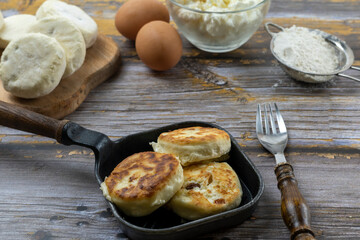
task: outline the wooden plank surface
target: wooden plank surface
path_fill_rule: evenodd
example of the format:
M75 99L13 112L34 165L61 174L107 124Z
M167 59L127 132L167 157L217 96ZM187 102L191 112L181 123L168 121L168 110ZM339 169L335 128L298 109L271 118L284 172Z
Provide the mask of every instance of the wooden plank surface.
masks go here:
M289 130L290 139L286 152L287 159L293 164L300 188L308 202L312 212L312 224L318 239L360 239L360 179L358 175L360 168L360 84L340 77L325 84L308 84L294 81L282 72L268 49L270 38L262 26L247 44L232 52L224 54L209 54L196 49L183 38L184 49L181 61L174 69L160 73L151 71L143 65L136 55L133 42L128 41L116 32L112 19L121 1L79 1L72 1L96 18L101 33L111 36L118 44L121 50L122 64L119 68L119 73L93 90L79 108L67 118L88 128L102 132L114 139L133 133L185 120L200 120L216 123L229 130L261 172L265 182L265 191L253 216L239 226L203 236L198 239L289 239L289 233L282 221L280 214L280 195L273 172L274 158L259 145L255 132L256 104L271 101L278 102ZM117 221L110 213L98 187L93 173L94 157L90 149L61 146L50 139L6 128L0 126L0 239L126 239L119 228ZM309 0L305 1L291 0L273 0L267 20L286 26L294 24L320 29L337 35L349 44L358 60L354 63L360 66L360 0ZM0 7L5 16L19 12L34 13L42 1L2 1ZM352 75L360 77L360 72L348 71Z

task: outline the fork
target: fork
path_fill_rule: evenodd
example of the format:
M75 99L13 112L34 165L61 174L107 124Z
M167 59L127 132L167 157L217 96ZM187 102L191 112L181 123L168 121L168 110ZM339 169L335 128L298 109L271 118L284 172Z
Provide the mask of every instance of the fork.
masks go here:
M278 187L281 193L281 214L284 221L291 233L291 240L311 240L316 238L310 226L310 210L298 187L297 181L293 172L293 168L290 163L287 162L284 153L288 139L287 129L285 123L276 103L274 102L275 114L271 104L264 104L264 113L263 115L259 104L257 108L256 123L256 131L258 139L265 149L266 149L273 154L276 160L275 172L278 183ZM275 121L274 115L277 117Z

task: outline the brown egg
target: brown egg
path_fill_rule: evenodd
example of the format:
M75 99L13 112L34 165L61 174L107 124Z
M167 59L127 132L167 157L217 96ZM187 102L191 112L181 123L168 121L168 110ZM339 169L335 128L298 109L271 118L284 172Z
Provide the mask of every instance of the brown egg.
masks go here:
M175 28L168 23L161 21L153 21L143 26L138 33L135 45L137 53L140 59L149 67L154 70L161 71L167 70L171 68L176 65L179 61L181 57L182 53L182 42L180 37L178 33Z
M147 23L155 20L159 20L169 22L169 13L165 5L157 0L127 0L119 9L116 14L115 19L115 25L118 31L124 36L129 39L134 40L136 39L136 36L141 27Z

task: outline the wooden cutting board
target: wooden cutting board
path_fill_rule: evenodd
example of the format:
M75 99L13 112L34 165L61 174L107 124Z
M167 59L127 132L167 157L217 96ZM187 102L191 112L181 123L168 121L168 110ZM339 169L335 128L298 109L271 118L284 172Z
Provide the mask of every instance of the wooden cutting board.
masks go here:
M84 63L80 69L70 76L61 80L60 84L48 95L34 99L22 99L12 95L3 88L2 84L0 84L0 100L6 102L58 119L62 118L76 110L85 99L91 90L114 74L120 67L120 50L118 46L111 38L104 35L99 35L97 40L91 48L87 49L86 56Z

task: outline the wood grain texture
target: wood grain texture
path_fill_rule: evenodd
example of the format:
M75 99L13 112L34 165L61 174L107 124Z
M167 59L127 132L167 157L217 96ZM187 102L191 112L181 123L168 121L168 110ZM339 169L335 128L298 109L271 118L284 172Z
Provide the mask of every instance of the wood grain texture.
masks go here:
M103 35L99 35L97 40L91 48L87 49L86 57L82 67L70 76L61 80L58 86L49 94L39 98L33 99L23 99L14 96L3 88L2 84L0 84L0 100L21 107L58 119L62 118L75 111L84 100L90 91L118 71L120 63L120 51L117 44L110 38Z
M281 193L281 214L286 225L291 233L291 239L305 240L309 240L314 239L314 233L311 228L310 223L311 216L309 207L306 201L299 190L298 183L293 172L293 167L288 163L283 163L275 166L275 172L277 179L278 183L278 187ZM312 235L312 237L308 235Z
M267 239L276 240L289 239L290 233L283 222L280 211L281 197L273 171L274 157L263 149L256 138L255 127L256 104L276 100L289 130L289 142L285 152L287 160L293 165L300 189L311 210L311 226L318 240L358 240L360 235L360 173L360 85L352 81L337 77L333 81L323 84L307 84L292 80L280 69L269 50L270 37L261 26L254 36L240 48L227 54L209 54L196 49L183 38L183 56L179 64L171 70L162 73L150 71L137 57L133 42L127 40L117 33L112 18L123 1L88 1L78 0L73 2L85 9L97 20L100 32L111 36L120 45L122 61L120 72L91 91L80 107L66 118L89 128L106 134L115 139L134 133L180 121L197 120L213 122L227 129L236 139L259 170L265 180L265 191L253 216L241 225L198 237L199 240ZM0 239L126 239L117 222L108 210L93 174L94 157L89 149L74 147L65 147L48 138L29 134L0 126L0 233ZM317 28L337 35L350 45L357 59L356 64L360 66L360 18L359 14L360 0L310 0L306 1L292 0L273 0L267 19L284 26L296 25ZM39 5L39 1L2 1L0 7L5 16L15 12L34 13ZM350 71L355 76L360 77L360 72Z
M12 104L0 101L0 125L40 135L55 139L62 144L62 134L64 126L69 122L66 120L57 120L35 112L17 106Z

